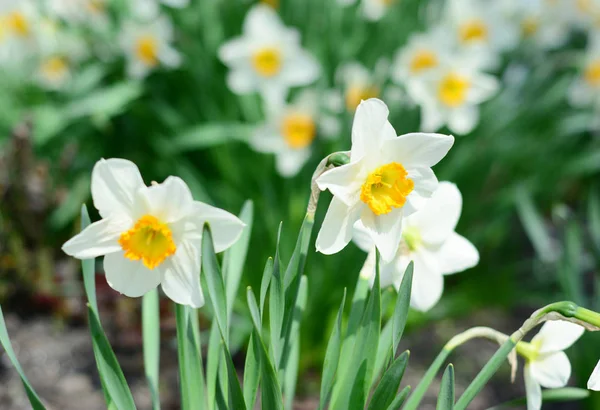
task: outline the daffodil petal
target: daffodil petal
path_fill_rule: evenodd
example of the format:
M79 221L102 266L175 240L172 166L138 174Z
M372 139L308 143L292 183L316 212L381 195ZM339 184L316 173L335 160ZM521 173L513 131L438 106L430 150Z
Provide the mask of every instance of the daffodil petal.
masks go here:
M153 185L142 190L138 194L141 199L138 212L145 214L150 214L167 223L173 223L183 218L189 213L194 202L191 192L185 182L179 177L170 176L162 184Z
M283 80L288 84L292 86L299 86L311 84L313 82L321 75L321 67L317 59L307 52L301 49L300 49L293 60L282 72Z
M113 217L100 220L90 225L63 245L62 250L69 255L79 259L89 259L112 253L121 251L121 247L118 241L120 235L128 229L133 224L131 220L125 217Z
M407 169L414 166L421 167L430 167L436 165L440 160L444 158L454 143L454 137L447 135L431 133L410 133L399 136L394 139L384 141L381 150L389 159L402 164Z
M361 176L363 170L363 166L361 161L339 166L327 171L317 178L316 182L320 190L328 190L337 198L343 202L348 206L352 206L359 201L360 190L363 182Z
M599 361L594 370L588 382L587 387L588 389L596 391L600 391L600 361Z
M311 154L311 149L286 149L278 154L276 157L276 168L280 175L287 178L295 176L302 168L310 158Z
M284 28L282 23L274 9L266 4L257 4L249 10L243 24L243 32L251 37L260 38L266 38L275 42L278 39L270 37L274 31L283 31Z
M557 388L564 387L567 383L571 373L571 365L569 360L565 353L561 351L558 352L540 355L536 360L530 362L530 368L532 377L542 386L548 388Z
M448 116L448 128L453 132L460 135L464 135L470 133L475 127L479 121L479 110L478 106L473 105L469 105L457 109L453 111L452 115Z
M192 223L189 226L190 230L186 231L186 235L190 235L189 237L197 238L196 234L202 231L204 223L208 223L211 229L215 251L217 253L221 252L229 248L238 240L242 233L245 225L238 217L226 211L195 200L193 207L193 211L188 217L187 221Z
M227 85L230 90L237 94L247 94L252 92L257 89L257 85L256 80L252 72L249 70L238 68L232 68L228 73L226 79Z
M354 162L373 151L379 151L381 144L383 130L388 121L389 111L385 103L378 99L373 98L361 102L356 109L352 130L352 136L351 161Z
M462 196L455 184L448 182L440 182L431 197L418 212L407 217L407 224L418 227L422 240L429 244L441 244L452 234L458 222L461 213L462 205Z
M162 289L169 298L179 304L186 305L196 308L202 307L205 303L200 283L200 269L201 257L199 243L195 246L192 242L185 241L179 245L175 254L165 263L165 270L162 281Z
M420 167L408 169L408 178L414 182L414 189L407 197L404 207L404 216L408 217L424 207L437 189L439 184L437 178L431 169L432 168Z
M397 208L386 214L375 215L370 208L365 207L361 214L361 220L368 233L373 240L384 261L391 261L395 256L402 238L402 208Z
M353 235L352 240L359 248L365 252L370 252L374 245L374 243L367 230L359 219L354 225Z
M350 241L352 237L354 223L359 219L361 211L363 207L359 205L353 207L349 207L336 197L334 196L331 202L316 240L316 247L317 251L328 255L337 253L345 247Z
M218 55L220 60L224 63L228 65L237 65L244 62L248 58L250 51L248 42L245 38L241 37L237 37L229 40L220 47L218 51Z
M572 345L581 337L585 330L582 326L574 323L559 320L559 321L546 321L538 333L532 340L532 342L541 343L540 350L541 354L563 351Z
M123 159L114 158L106 160L102 159L97 162L92 172L91 189L94 205L104 219L113 214L119 214L132 215L136 191L145 186L138 168L133 162Z
M524 376L526 392L527 404L527 410L540 410L542 402L542 393L540 384L537 381L532 374L530 364L526 364L524 368Z
M115 290L129 297L139 297L158 286L161 281L164 267L160 266L151 270L145 267L141 261L134 261L124 257L124 252L120 252L112 253L105 256L104 261L104 267L107 283Z
M437 263L430 253L423 249L421 249L411 254L414 264L413 284L411 294L411 306L415 309L419 311L425 312L431 309L440 299L442 295L444 286L444 280Z
M442 274L446 275L461 272L477 265L479 261L479 253L472 243L462 236L454 232L447 238L435 254Z

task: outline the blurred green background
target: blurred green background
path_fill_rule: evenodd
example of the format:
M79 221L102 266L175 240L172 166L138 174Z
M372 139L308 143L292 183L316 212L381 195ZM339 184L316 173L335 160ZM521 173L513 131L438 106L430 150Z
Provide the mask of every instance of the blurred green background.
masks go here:
M123 22L130 17L127 1L102 1L107 23L102 29L56 19L57 27L82 40L88 53L73 66L68 86L48 91L32 80L36 58L24 59L21 67L6 63L0 72L0 302L6 311L19 313L24 319L41 316L77 326L82 323L83 302L77 262L67 259L59 247L78 230L77 217L82 202L92 211L89 186L91 169L98 158L123 157L137 163L147 183L177 174L188 183L196 198L237 214L246 198L255 203L255 218L243 283L258 288L265 259L274 253L278 225L283 220L282 253L291 255L309 196L312 171L327 153L349 149L352 112L345 111L337 115L341 128L336 139L315 138L311 159L293 179L276 174L273 155L256 153L246 144L264 115L259 95L236 96L225 86L226 68L216 56L222 42L240 34L244 16L254 2L226 0L194 0L185 8L162 8L175 27L174 47L184 56L181 66L174 69L159 68L144 79L129 79L116 39ZM457 231L475 244L482 258L476 268L446 278L444 297L431 312L410 315L409 330L417 333L440 320L461 326L472 317L484 318L483 326L509 322L515 330L530 311L544 304L567 298L600 310L600 202L596 185L600 169L600 140L593 127L594 107L572 107L565 96L578 71L590 32L574 26L562 47L543 51L527 40L502 55L502 64L492 72L502 82L497 96L481 105L481 120L471 133L458 137L448 156L434 169L439 179L455 182L463 194L463 211ZM339 64L357 60L371 71L382 56L390 60L411 34L425 29L440 16L444 1L403 0L392 3L381 21L368 21L361 17L359 4L344 8L332 0L282 0L276 8L284 23L300 30L303 46L321 61L323 75L310 87L322 95L341 86L334 75ZM338 255L309 254L306 270L310 285L308 309L302 330L303 370L319 370L329 329L345 287L352 291L366 255L352 244ZM576 385L583 386L600 356L598 335L588 335L571 351ZM115 302L116 294L98 278L106 310L120 317L114 327L137 329L138 300ZM419 130L420 110L401 96L389 100L390 120L399 134ZM240 298L238 316L241 341L250 328L244 301ZM319 226L331 195L323 193L315 226ZM387 77L380 81L381 99L395 87ZM599 408L600 398L592 394L586 408Z

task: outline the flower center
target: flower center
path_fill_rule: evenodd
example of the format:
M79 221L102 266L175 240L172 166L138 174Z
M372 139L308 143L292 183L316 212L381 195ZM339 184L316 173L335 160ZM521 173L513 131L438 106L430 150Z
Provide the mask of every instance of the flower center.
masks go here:
M438 95L439 99L446 105L450 107L456 107L464 103L470 84L469 80L465 77L455 73L448 73L442 80L439 86Z
M434 67L438 65L438 60L436 54L431 51L427 50L419 50L414 56L410 64L410 69L413 74L416 74L426 70Z
M531 342L533 343L521 341L517 343L516 349L518 354L519 354L529 361L535 361L539 355L539 351L541 347L542 341Z
M369 206L372 211L377 215L387 214L394 208L399 208L405 205L406 198L412 191L415 183L407 177L408 173L402 165L396 162L392 162L376 169L369 174L361 189L360 199Z
M282 64L280 51L274 47L266 47L260 49L253 54L252 59L252 63L256 71L261 75L267 77L271 77L279 73Z
M586 68L584 73L584 77L586 82L593 86L600 86L600 58L591 62Z
M283 119L281 131L287 143L291 148L298 149L304 148L310 145L315 138L316 130L315 124L311 116L306 114L290 114Z
M8 14L5 18L6 24L9 30L15 34L19 36L24 37L28 35L30 30L29 23L26 18L20 11L15 11Z
M531 17L526 17L521 23L521 28L522 32L525 37L529 37L533 35L538 31L539 25L539 19L529 16Z
M422 240L421 233L417 227L406 226L402 232L402 236L403 240L409 251L413 252L417 250L422 244Z
M168 257L174 254L176 250L176 246L172 238L172 233L168 225L160 221L156 217L149 215L144 215L135 224L133 228L126 232L122 233L119 239L119 243L125 252L125 257L133 261L141 260L148 269L153 269L158 266Z
M50 79L57 80L63 77L67 73L68 69L68 64L66 60L61 57L56 56L49 58L43 62L40 68L41 73L46 77Z
M356 110L356 109L362 100L366 100L372 98L377 98L379 95L379 88L372 86L356 86L358 85L349 87L346 93L346 104L347 110L351 112Z
M464 43L469 43L479 41L485 41L488 36L488 30L486 24L482 20L478 19L473 19L461 25L459 29L460 40Z
M149 35L145 35L138 38L136 43L135 50L137 56L142 62L148 66L152 67L158 64L158 43L157 39L153 36Z

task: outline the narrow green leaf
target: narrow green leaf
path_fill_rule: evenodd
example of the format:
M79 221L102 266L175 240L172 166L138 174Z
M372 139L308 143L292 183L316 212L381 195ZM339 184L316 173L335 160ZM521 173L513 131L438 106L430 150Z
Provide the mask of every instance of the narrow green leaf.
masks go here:
M231 315L238 290L244 265L246 259L251 233L254 209L252 201L246 201L243 206L239 216L240 220L246 224L242 234L237 242L225 252L223 260L223 274L225 282L227 301L227 312L228 320L231 321Z
M268 291L272 275L273 275L274 263L273 258L269 257L267 260L263 273L261 282L260 297L260 317L263 317L264 304L266 299L267 291Z
M49 222L52 228L56 230L60 230L72 222L79 212L82 203L88 199L90 195L90 183L91 179L89 175L80 175L70 186L66 199L49 215Z
M277 372L280 368L281 358L283 347L282 333L285 310L285 297L283 279L281 273L281 269L279 249L279 244L282 228L282 224L280 224L278 234L274 266L269 293L269 323L270 347L274 365Z
M71 118L76 118L91 115L111 117L122 112L130 102L136 99L142 94L143 90L142 84L138 82L126 81L88 94L84 97L74 101L65 107L64 112Z
M600 199L597 191L591 191L590 197L588 203L588 221L590 234L594 245L596 249L596 253L600 255Z
M159 298L157 288L143 295L142 304L142 320L143 348L145 375L148 382L152 400L152 410L160 410L159 387L159 371L160 349L160 325Z
M178 353L182 410L192 410L205 408L204 387L204 383L202 371L202 363L200 353L200 342L199 337L194 330L193 321L194 315L191 314L192 308L177 304L175 305L176 315Z
M516 202L518 214L526 232L533 245L537 255L544 262L550 262L555 261L556 257L549 233L548 233L543 220L536 209L531 198L530 193L523 188L518 188L516 195Z
M238 410L244 410L247 408L245 403L244 398L237 374L230 352L225 344L223 342L222 346L225 358L225 362L227 370L227 374L229 397L229 408Z
M272 410L283 410L283 401L281 393L281 389L277 375L261 336L261 328L260 315L255 297L250 286L247 290L247 298L254 326L253 338L253 342L257 347L258 354L261 371L261 401L263 409Z
M580 400L586 399L590 396L591 392L586 389L570 387L566 387L564 388L550 389L542 391L542 400L544 403L549 402L562 402ZM487 410L500 410L517 407L520 407L526 404L526 398L524 397L519 399L508 402L490 408Z
M411 389L410 386L407 386L397 395L393 401L388 407L387 410L400 410L400 408L403 404L409 394Z
M314 222L314 217L312 216L306 215L301 226L294 251L286 270L284 280L285 288L287 289L297 276L303 275L309 245Z
M285 368L284 383L285 410L293 410L293 407L297 381L300 356L300 337L290 339L293 341L287 365Z
M246 353L246 359L244 368L243 391L245 401L247 408L252 409L254 408L258 386L260 379L260 366L257 349L254 343L254 337L251 335Z
M89 259L85 260L82 260L82 268L84 284L84 287L88 302L93 311L98 315L98 310L97 306L95 282L95 259ZM89 214L85 205L81 205L81 213L80 222L82 231L91 224Z
M240 123L213 123L211 124L204 124L193 127L178 135L172 141L173 149L179 151L185 151L209 148L238 140L248 140L255 127Z
M220 353L221 349L221 339L219 329L217 322L213 320L210 331L207 355L206 382L207 399L208 409L213 410L216 403L217 379L221 355Z
M225 345L229 347L229 330L227 312L227 302L224 284L223 280L214 249L211 231L209 226L205 224L202 239L202 270L207 284L209 296L213 309L214 316L224 338Z
M321 384L319 410L324 409L326 405L333 386L334 379L337 369L340 355L341 339L342 328L341 328L346 296L346 288L344 288L344 292L342 300L331 335L329 339L324 360Z
M392 336L393 340L392 341L393 355L395 355L399 345L407 320L411 297L411 293L414 267L413 261L411 261L407 267L404 273L399 290L392 320L393 325Z
M368 410L373 410L386 409L393 402L396 395L407 365L409 356L409 352L407 350L398 357L384 374L374 392L369 405Z
M578 304L582 304L586 303L582 286L583 281L581 277L582 271L582 265L581 256L584 252L582 240L582 233L577 221L570 221L566 229L565 246L565 251L558 270L559 281L568 299L572 300Z
M455 395L454 376L454 369L452 364L449 364L446 369L443 376L438 397L437 405L435 410L452 410L454 406Z
M393 320L388 320L381 332L379 341L373 374L372 383L375 383L379 378L383 370L392 363L395 357L395 353L393 356L392 340Z
M128 410L136 408L133 398L125 378L114 353L105 335L99 320L92 308L88 304L88 316L90 329L92 336L92 341L95 347L97 366L105 387L110 398L119 410Z
M12 364L18 373L20 377L31 405L34 410L46 410L40 399L28 380L20 364L11 344L5 322L1 306L0 308L0 342L4 349Z

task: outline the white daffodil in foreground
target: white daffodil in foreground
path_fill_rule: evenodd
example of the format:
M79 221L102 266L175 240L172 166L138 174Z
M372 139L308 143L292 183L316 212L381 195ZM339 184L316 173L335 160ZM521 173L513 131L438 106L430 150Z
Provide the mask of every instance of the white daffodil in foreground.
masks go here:
M283 177L292 177L296 175L311 156L311 146L319 130L324 128L324 119L319 114L319 102L318 95L312 90L303 90L291 104L277 107L267 107L267 122L257 127L250 141L250 145L257 151L267 153L272 153L276 155L276 169Z
M447 59L449 54L453 52L454 48L453 43L448 35L446 27L437 27L425 33L418 33L410 36L405 46L397 51L391 72L392 79L399 84L405 84L408 80L422 77L438 67L441 63Z
M172 68L178 67L181 62L181 56L171 45L173 38L173 28L171 22L166 17L162 16L154 20L145 23L131 22L126 22L120 37L120 44L125 53L128 63L127 70L129 75L134 78L142 78L161 65Z
M467 61L455 61L441 67L418 81L412 81L407 84L407 89L410 96L421 108L421 129L426 132L435 131L445 125L453 132L459 134L466 134L473 130L479 120L479 104L491 98L497 91L499 87L497 79L491 75L486 74L479 71L476 64L471 64Z
M386 262L391 260L397 252L402 236L402 219L422 207L423 201L431 196L437 188L437 179L431 168L445 156L453 144L454 138L448 135L415 133L398 136L388 120L389 108L379 99L371 99L361 103L356 110L352 132L352 145L350 153L350 163L330 170L319 177L316 182L321 190L329 190L334 195L316 241L317 251L327 254L333 254L344 248L352 238L354 224L360 220Z
M594 370L589 380L587 385L588 389L596 391L600 391L600 361L599 361Z
M468 240L454 231L461 213L462 197L456 185L448 182L440 182L438 188L421 209L403 220L402 239L395 256L391 261L380 263L380 282L382 287L393 285L399 289L405 270L410 262L414 261L414 272L411 299L411 305L415 310L424 311L431 309L439 300L443 294L444 276L463 271L476 265L479 260L478 251ZM373 243L361 223L357 222L355 226L354 241L360 248L374 254ZM374 271L371 267L368 271L360 272L363 277L369 274L373 277ZM375 255L371 255L371 265Z
M548 321L541 328L538 334L529 342L519 342L516 348L518 353L526 359L524 370L524 375L527 399L527 410L541 410L542 398L541 387L550 388L560 388L566 385L571 373L571 365L567 356L563 351L575 343L584 332L584 327L573 323L564 321Z
M319 77L321 70L317 60L301 47L299 31L284 26L273 8L264 4L258 4L250 9L245 19L241 36L230 40L221 46L219 50L219 57L230 70L227 77L227 85L234 93L241 94L260 92L264 99L271 105L275 105L284 103L289 88L306 85L313 82Z
M225 211L194 200L188 186L179 177L169 177L163 183L146 186L135 164L123 159L99 160L93 169L91 187L94 204L102 219L94 223L63 245L63 249L66 253L79 259L88 259L105 255L104 266L107 281L113 289L130 297L139 297L161 284L166 295L177 303L198 307L204 304L199 275L201 263L201 238L204 224L209 223L213 235L215 251L220 252L234 244L241 234L244 224L235 216Z

